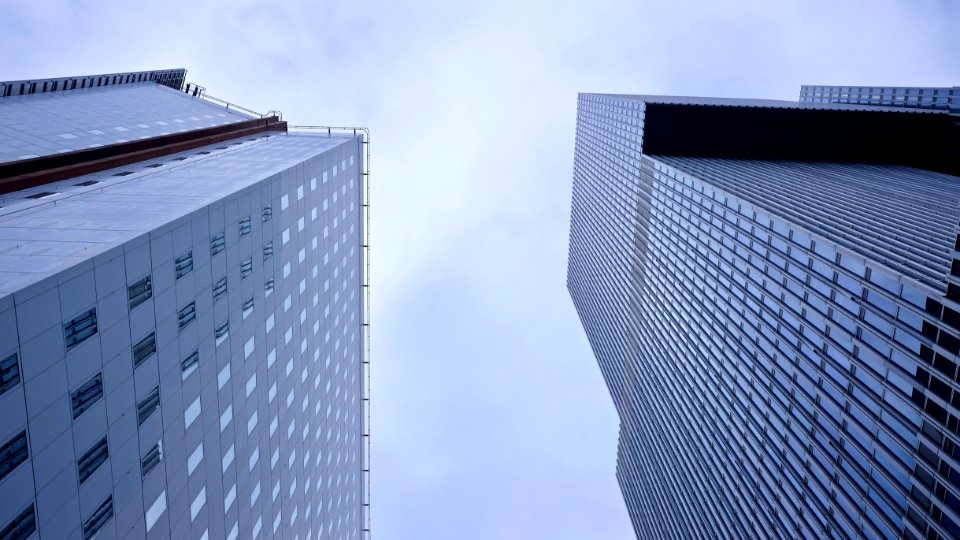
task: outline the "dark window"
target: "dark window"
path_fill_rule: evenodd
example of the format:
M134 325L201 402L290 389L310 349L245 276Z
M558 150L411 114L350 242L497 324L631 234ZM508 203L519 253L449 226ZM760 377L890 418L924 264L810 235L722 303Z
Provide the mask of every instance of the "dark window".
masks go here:
M97 327L96 308L92 308L64 325L64 331L66 346L68 350L83 342L97 333Z
M141 463L142 476L144 477L156 467L162 460L161 442L159 441L149 449L144 457L142 458Z
M227 335L229 331L229 321L226 321L225 323L215 329L215 338L219 340Z
M73 418L77 418L99 400L103 396L102 375L98 374L74 391L71 395Z
M156 387L149 392L147 396L138 403L137 407L138 425L142 425L157 408L159 408L160 401L159 394L159 387Z
M186 372L192 369L198 365L199 359L198 351L195 351L182 361L181 364L182 372Z
M81 182L75 185L77 186L81 186L83 187L95 185L100 183L100 181L90 180L88 181Z
M0 531L0 539L7 540L24 540L33 534L36 530L36 521L34 507L32 502L29 507L24 510Z
M213 289L213 301L215 302L225 295L227 291L227 279L225 275L224 277L215 282Z
M252 258L249 258L241 263L241 278L245 278L251 274L253 270Z
M27 196L27 197L24 198L31 199L39 199L56 194L56 192L52 192L46 191L42 192Z
M148 275L128 287L129 306L131 310L138 306L147 300L152 297L152 280L150 275Z
M251 222L251 218L247 217L239 221L239 225L240 237L242 237L250 233L252 229Z
M265 286L265 291L269 292L273 290L275 285L274 284L274 279L271 279L266 281Z
M0 481L9 474L28 458L28 448L26 431L23 431L14 437L0 448Z
M0 361L0 395L17 385L21 379L17 354L13 354L8 357Z
M175 259L175 263L176 279L179 279L192 271L193 267L193 259L192 250Z
M272 217L272 206L267 206L262 208L262 221L265 222L269 221ZM957 241L960 242L960 240Z
M220 232L211 238L211 256L215 256L225 250L225 236L224 232Z
M269 257L273 255L274 250L273 246L273 242L269 242L271 243L266 244L263 249L263 256L265 262Z
M78 461L78 470L79 480L81 484L95 472L102 463L106 461L109 456L106 436L104 437L80 457Z
M192 302L178 311L178 319L179 329L182 330L196 319L196 313L195 302Z
M133 171L124 171L122 172L120 172L113 175L115 176L125 176L133 174Z
M243 312L247 312L248 310L252 310L254 306L254 300L255 299L251 298L244 302L242 306L242 310Z
M134 367L137 367L143 363L149 357L156 352L156 344L155 333L153 333L140 340L133 348L133 355Z
M159 163L155 163L153 164L147 165L147 167L152 168L158 168L163 166L163 164Z
M98 531L113 517L114 512L112 494L104 501L82 525L83 535L84 540L88 540L95 536Z

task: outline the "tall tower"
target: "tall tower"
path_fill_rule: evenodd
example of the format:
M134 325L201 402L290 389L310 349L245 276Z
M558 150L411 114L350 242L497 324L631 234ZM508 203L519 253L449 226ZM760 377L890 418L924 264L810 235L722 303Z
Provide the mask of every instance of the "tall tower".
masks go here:
M292 131L275 111L263 116L208 95L202 87L185 84L185 69L0 83L0 538L302 538L365 538L368 530L367 359L366 334L367 135L363 130Z
M760 100L583 94L579 95L568 277L568 288L621 419L617 475L638 538L785 537L960 538L960 292L960 160L957 153L960 119L950 114L951 93L928 89L898 103L856 102L817 87L805 87L802 102Z

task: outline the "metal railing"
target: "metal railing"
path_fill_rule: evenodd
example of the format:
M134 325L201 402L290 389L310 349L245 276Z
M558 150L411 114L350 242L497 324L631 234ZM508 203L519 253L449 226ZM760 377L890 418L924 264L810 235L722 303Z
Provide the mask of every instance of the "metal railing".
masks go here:
M282 113L277 110L271 110L265 113L261 113L214 96L207 94L205 87L194 83L185 83L180 90L197 98L206 100L224 106L226 110L237 110L257 118L264 118L272 116L276 116L282 121Z

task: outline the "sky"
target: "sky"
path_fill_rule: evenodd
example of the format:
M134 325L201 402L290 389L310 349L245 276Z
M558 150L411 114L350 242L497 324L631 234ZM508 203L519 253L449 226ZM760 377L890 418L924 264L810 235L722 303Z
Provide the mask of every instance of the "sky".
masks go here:
M290 123L369 127L372 131L372 513L375 539L617 539L634 537L615 478L618 419L565 287L577 92L632 93L796 99L801 84L960 86L960 2L945 0L675 0L670 2L599 0L587 3L538 0L433 1L417 0L330 2L323 0L270 1L0 0L0 81L182 67L211 94L259 111L279 109Z

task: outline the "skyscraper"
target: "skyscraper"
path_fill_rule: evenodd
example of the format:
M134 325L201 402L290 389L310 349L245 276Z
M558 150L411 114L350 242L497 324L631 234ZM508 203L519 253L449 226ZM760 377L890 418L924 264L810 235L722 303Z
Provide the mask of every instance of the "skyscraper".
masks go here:
M864 89L844 87L804 87L801 102L759 100L581 94L578 104L568 278L568 288L621 419L617 475L636 533L639 538L783 537L960 538L960 300L960 119L955 114L955 89Z
M0 83L0 534L1 538L301 538L365 538L368 530L367 361L367 135L359 129L290 130L276 112L260 115L208 95L203 87L187 84L183 69Z

